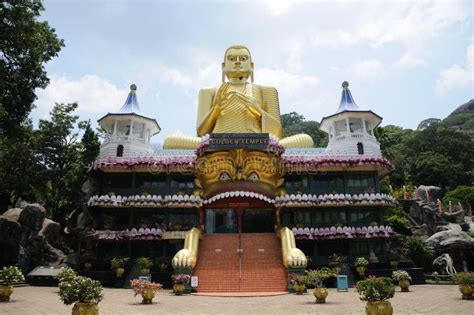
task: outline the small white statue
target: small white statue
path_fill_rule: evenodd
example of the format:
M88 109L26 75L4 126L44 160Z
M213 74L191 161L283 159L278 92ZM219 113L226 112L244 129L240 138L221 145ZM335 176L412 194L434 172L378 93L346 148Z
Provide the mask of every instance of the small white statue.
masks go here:
M433 267L438 268L436 267L440 268L444 267L444 269L442 269L443 273L446 272L446 274L451 275L457 273L456 270L453 265L453 261L450 255L446 253L439 256L433 260Z

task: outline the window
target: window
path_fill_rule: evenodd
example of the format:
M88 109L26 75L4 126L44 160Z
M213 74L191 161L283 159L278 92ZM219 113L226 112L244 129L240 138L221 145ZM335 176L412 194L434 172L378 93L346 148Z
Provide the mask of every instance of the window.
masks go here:
M126 137L124 136L129 136L130 132L130 126L131 122L129 121L118 121L117 126L117 136Z
M363 133L363 130L362 119L358 118L350 118L349 120L349 124L350 132L353 133Z
M357 142L357 147L358 153L359 155L363 155L364 154L364 150L363 145L360 141L358 144Z
M346 126L346 122L345 120L335 121L335 130L336 134L334 135L338 136L346 132L347 130Z
M137 123L135 122L133 126L133 137L136 138L143 139L144 137L144 130L145 126L144 123Z
M119 157L123 157L123 153L124 149L123 145L118 145L117 147L116 156Z
M371 135L372 135L372 132L371 127L369 122L365 120L365 128L367 133Z

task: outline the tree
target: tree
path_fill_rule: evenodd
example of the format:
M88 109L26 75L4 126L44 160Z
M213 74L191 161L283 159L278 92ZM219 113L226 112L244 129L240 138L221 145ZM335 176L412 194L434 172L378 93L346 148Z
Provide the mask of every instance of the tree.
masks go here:
M72 114L78 106L76 102L71 104L56 104L50 114L51 120L40 120L38 132L37 154L40 158L43 166L43 179L47 184L47 193L42 196L47 209L55 220L62 221L63 215L80 205L81 201L81 186L85 179L84 172L84 167L95 159L99 151L99 143L97 134L90 128L90 122L79 122L77 125L78 116ZM82 141L78 142L80 130L84 130Z
M427 129L425 128L433 127L441 123L441 119L435 118L429 118L420 122L417 128L418 131L421 131Z
M328 139L327 134L319 130L319 123L315 121L306 121L304 116L299 114L295 112L285 114L281 115L281 119L283 130L284 136L286 137L302 133L308 134L312 138L314 143L316 147L324 147L328 144Z
M33 103L36 98L35 88L45 88L49 81L44 68L45 63L54 58L64 45L63 41L56 36L54 29L49 26L47 22L41 22L37 20L43 8L41 1L37 0L12 0L0 2L0 146L0 212L2 212L21 198L26 199L31 198L34 193L35 172L36 168L33 150L35 144L32 127L28 117L33 107Z
M462 204L467 207L470 206L472 207L470 208L474 208L474 186L466 186L462 185L457 187L453 190L447 192L443 198L443 203L448 204L450 200L454 203L460 202Z

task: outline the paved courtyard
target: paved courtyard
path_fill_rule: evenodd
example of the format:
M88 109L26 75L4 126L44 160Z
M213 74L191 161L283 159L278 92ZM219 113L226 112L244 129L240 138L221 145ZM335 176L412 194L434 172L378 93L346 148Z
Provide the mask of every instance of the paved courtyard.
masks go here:
M364 309L365 303L359 300L357 293L352 289L348 292L338 292L331 288L326 304L315 304L311 293L300 296L290 294L268 297L215 297L188 295L184 296L174 296L167 290L159 292L152 305L142 305L140 296L134 298L132 290L106 288L104 292L105 298L100 304L100 314L235 314L345 314L365 314ZM463 301L456 285L420 285L411 287L412 292L406 293L400 293L398 289L395 296L391 301L395 314L457 314L474 314L474 300ZM72 306L64 306L57 295L58 288L52 287L26 287L16 287L10 303L0 303L0 314L16 314L20 315L29 314L35 315L46 314L71 314Z

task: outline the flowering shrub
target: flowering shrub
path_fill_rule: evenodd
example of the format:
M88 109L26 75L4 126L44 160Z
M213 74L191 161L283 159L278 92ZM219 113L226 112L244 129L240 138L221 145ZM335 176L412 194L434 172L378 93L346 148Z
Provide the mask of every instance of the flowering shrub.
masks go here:
M324 267L323 268L314 270L310 270L306 271L307 279L307 283L312 285L318 288L324 287L323 282L327 279L335 276L336 274L330 268Z
M373 302L376 301L383 301L389 299L393 297L395 293L395 287L390 278L384 277L380 277L370 276L366 279L357 282L357 290L360 295L360 299L363 301Z
M61 269L56 276L59 282L68 281L72 281L77 275L77 273L72 268L68 267L64 268L61 268Z
M172 275L172 280L173 284L187 284L189 282L190 278L191 277L187 274L179 274L177 275Z
M412 280L411 276L408 273L408 272L401 270L395 270L397 271L393 271L392 275L392 279L395 281L407 280L411 282Z
M59 287L59 295L64 304L69 305L75 303L99 303L103 298L103 288L100 283L101 282L85 277L77 276L75 278L60 282Z
M293 273L289 273L288 276L288 282L292 285L305 285L307 282L307 276L299 274Z
M16 282L21 282L25 281L25 280L24 276L19 268L15 266L11 266L7 267L3 267L3 268L0 272L0 283L2 284L9 285Z
M340 267L347 259L347 257L346 256L338 255L334 253L328 257L328 263L330 267Z
M130 281L130 285L136 296L143 293L146 289L151 289L155 291L161 290L163 286L159 283L152 282L150 281L135 279L134 279Z
M355 259L354 264L355 267L361 266L365 267L369 265L369 261L365 258L363 257L359 257Z

